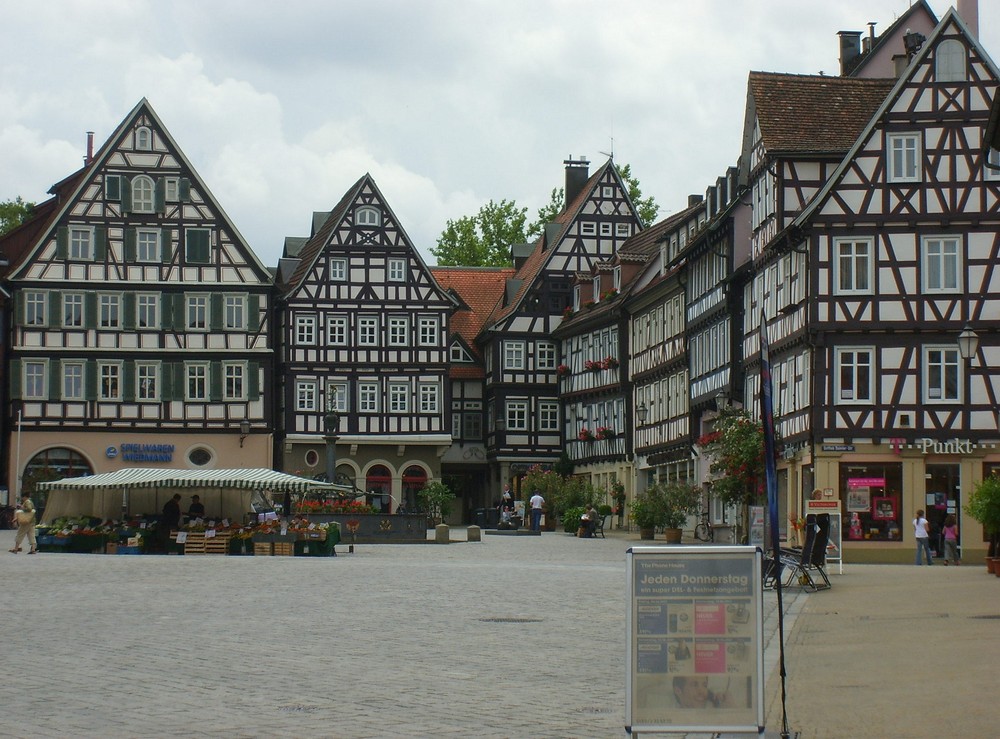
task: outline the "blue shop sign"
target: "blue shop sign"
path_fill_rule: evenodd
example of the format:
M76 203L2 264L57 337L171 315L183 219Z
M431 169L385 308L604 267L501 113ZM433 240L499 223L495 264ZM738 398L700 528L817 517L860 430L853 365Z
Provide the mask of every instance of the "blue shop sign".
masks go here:
M116 457L120 450L122 460L126 462L138 463L145 462L149 463L172 462L175 445L169 444L122 443L119 447L109 446L106 450L106 456L112 459Z

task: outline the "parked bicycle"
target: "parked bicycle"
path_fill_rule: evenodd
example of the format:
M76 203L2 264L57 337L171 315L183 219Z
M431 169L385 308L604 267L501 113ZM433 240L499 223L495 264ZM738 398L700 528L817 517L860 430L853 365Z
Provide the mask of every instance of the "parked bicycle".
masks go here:
M708 542L714 541L714 530L709 517L708 509L702 509L699 522L696 526L694 532L696 539Z

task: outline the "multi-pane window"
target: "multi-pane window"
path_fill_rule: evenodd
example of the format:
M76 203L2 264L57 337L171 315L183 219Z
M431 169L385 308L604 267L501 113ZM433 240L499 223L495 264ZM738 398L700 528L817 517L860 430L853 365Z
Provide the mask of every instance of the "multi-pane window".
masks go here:
M342 382L332 382L328 384L327 391L328 402L330 409L337 411L339 413L343 413L348 411L348 405L347 384Z
M175 177L166 178L164 187L165 199L166 202L177 202L179 199L179 179Z
M440 405L440 396L439 385L435 383L421 383L419 386L419 407L421 413L438 413Z
M846 403L867 403L872 401L873 361L873 350L867 349L837 349L838 378L837 391L838 401Z
M314 345L316 342L316 317L312 315L296 315L294 324L295 328L295 343L299 345Z
M596 223L592 222L582 222L580 225L581 235L586 236L591 236L596 235Z
M295 405L296 411L315 411L318 409L317 398L317 383L314 381L303 381L301 380L296 382L295 389Z
M187 388L186 399L190 401L204 401L209 399L209 366L206 364L190 364L186 366L187 384Z
M152 138L150 129L147 127L140 127L136 129L136 149L149 151L152 147Z
M131 208L133 212L142 213L152 213L154 210L154 184L150 177L143 175L138 175L132 181L132 203Z
M404 413L408 412L409 386L405 383L389 382L389 412Z
M69 232L68 255L68 259L91 260L94 258L93 249L94 240L93 235L93 229L86 227L70 227Z
M889 182L911 182L920 180L920 142L918 133L901 133L887 135L888 176Z
M409 321L408 317L402 316L390 316L388 319L388 342L390 346L407 346L409 337Z
M612 224L610 223L604 222L600 224L600 232L601 236L612 236Z
M159 303L158 295L154 294L143 294L141 293L136 295L136 326L141 329L150 329L159 327L158 307Z
M223 399L228 401L235 400L243 400L245 397L245 377L247 369L245 364L241 363L223 364Z
M462 414L463 422L462 432L465 439L470 440L481 440L483 437L483 417L481 412L467 412Z
M29 361L24 363L24 370L23 397L26 399L42 399L46 397L46 387L45 383L46 373L46 363Z
M923 250L922 255L923 287L925 292L954 292L960 290L962 286L961 274L960 239L955 237L924 237L922 241Z
M121 366L118 364L98 364L99 400L119 400L121 397Z
M149 229L138 229L136 236L136 260L139 262L160 262L160 231Z
M63 315L63 326L66 327L78 328L83 326L84 322L84 295L79 293L69 293L63 295L63 303L62 307Z
M330 260L330 277L331 281L346 281L347 277L347 260L340 258Z
M558 401L539 401L538 412L538 430L545 432L554 432L559 430L559 405Z
M615 226L616 236L626 238L631 235L631 225L628 223L616 223Z
M47 322L47 295L43 292L30 291L25 293L24 303L25 307L25 314L24 318L26 326L44 326Z
M377 412L379 408L378 403L378 387L377 383L359 383L358 388L358 408L359 412L368 413Z
M209 299L207 295L186 295L186 327L190 330L208 330L208 305Z
M436 346L438 342L439 332L439 324L437 316L422 316L418 318L418 342L420 346Z
M343 346L347 344L348 320L346 316L329 316L327 328L327 344L334 346Z
M525 341L507 340L503 342L503 368L506 370L523 370L525 367Z
M80 400L84 399L84 364L81 362L62 362L62 373L63 389L62 396L64 400Z
M158 399L158 391L159 365L155 363L137 363L135 368L136 374L136 399L142 401L154 401Z
M120 310L121 304L121 296L117 294L101 294L99 297L99 324L100 328L107 329L119 328L121 324Z
M951 402L959 400L959 353L957 348L943 347L926 347L925 352L925 390L926 400L933 402Z
M404 259L389 259L388 264L388 277L389 281L398 282L405 282L407 261Z
M537 343L536 353L537 369L555 369L556 365L556 347L554 343L545 341L541 341Z
M841 294L852 293L871 293L873 278L873 263L872 244L871 240L836 240L835 244L837 293Z
M508 431L525 431L528 429L527 418L528 405L526 401L518 401L508 400L506 403L505 413L506 417L506 427Z
M358 344L361 346L376 346L378 343L378 317L374 316L362 316L358 318Z
M242 295L226 295L224 298L224 327L228 330L243 330L246 326L246 297Z
M363 226L378 226L381 222L381 214L378 209L370 206L364 206L357 209L355 220L356 225Z

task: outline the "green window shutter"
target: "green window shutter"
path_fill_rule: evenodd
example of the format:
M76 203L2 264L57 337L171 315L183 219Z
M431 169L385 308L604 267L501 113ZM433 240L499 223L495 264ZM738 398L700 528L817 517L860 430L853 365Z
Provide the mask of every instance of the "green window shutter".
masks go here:
M10 363L10 378L11 398L18 399L22 398L22 377L21 360L17 359L13 359ZM16 424L17 419L13 418L13 423Z
M122 380L123 401L131 402L135 400L135 365L134 361L129 360L124 362L122 371L123 375Z
M173 327L175 330L182 331L186 329L185 295L181 293L174 295L173 320Z
M163 213L165 209L165 184L166 180L163 178L158 178L155 183L154 188L154 211L158 213Z
M248 295L247 307L247 328L250 333L256 332L259 328L261 323L260 316L260 296L255 294Z
M57 229L56 238L56 255L57 259L65 260L68 256L69 229L65 226L62 226Z
M135 313L136 311L136 294L128 292L123 295L123 312L122 321L123 329L127 331L135 331L137 322Z
M173 324L172 319L172 296L168 294L160 294L159 299L160 328L165 331L171 329Z
M173 399L183 401L186 396L186 365L182 362L178 362L174 364L174 388Z
M51 360L49 366L49 378L48 397L50 401L57 401L61 399L62 387L62 362L58 360Z
M222 400L222 366L220 362L211 362L209 368L210 378L209 376L210 399L213 402L218 402Z
M121 211L123 215L131 210L132 196L131 189L131 182L127 177L121 176Z
M95 249L95 262L106 262L107 254L107 229L103 226L97 226L94 231Z
M173 380L172 373L173 363L165 362L161 364L159 382L159 396L161 401L168 401L172 399Z
M85 390L85 396L86 400L93 401L97 400L98 381L97 364L95 360L88 360L85 365L85 376L84 380Z
M210 318L209 322L210 328L213 332L221 332L223 328L224 296L219 293L211 294L210 305Z
M164 264L168 264L171 262L173 254L173 228L163 228L161 238L161 260Z
M179 199L185 202L190 201L191 197L190 188L191 190L191 182L189 178L181 178L179 182Z
M105 190L105 200L117 202L122 199L122 179L120 175L106 175L104 180Z
M98 305L97 294L93 292L89 292L85 295L84 302L84 327L90 329L96 329L98 324Z
M62 297L60 292L56 291L49 292L47 326L57 328L62 326L62 317L61 313Z
M136 250L137 234L135 229L126 227L124 237L124 259L127 264L135 263L136 259Z
M206 264L210 263L211 251L211 245L210 231L206 229L197 228L195 229L187 229L185 233L185 261L189 263Z
M247 372L247 399L254 402L260 398L260 384L259 379L260 363L256 362L249 362Z

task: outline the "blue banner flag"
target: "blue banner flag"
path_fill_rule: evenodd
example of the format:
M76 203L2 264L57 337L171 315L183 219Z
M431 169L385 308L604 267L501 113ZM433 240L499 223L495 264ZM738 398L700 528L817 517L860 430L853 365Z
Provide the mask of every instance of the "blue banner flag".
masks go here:
M775 447L775 428L774 423L772 377L766 320L762 310L760 326L761 368L760 399L760 407L764 438L765 486L767 494L768 513L772 549L776 558L780 548L780 542L778 522L778 498Z

